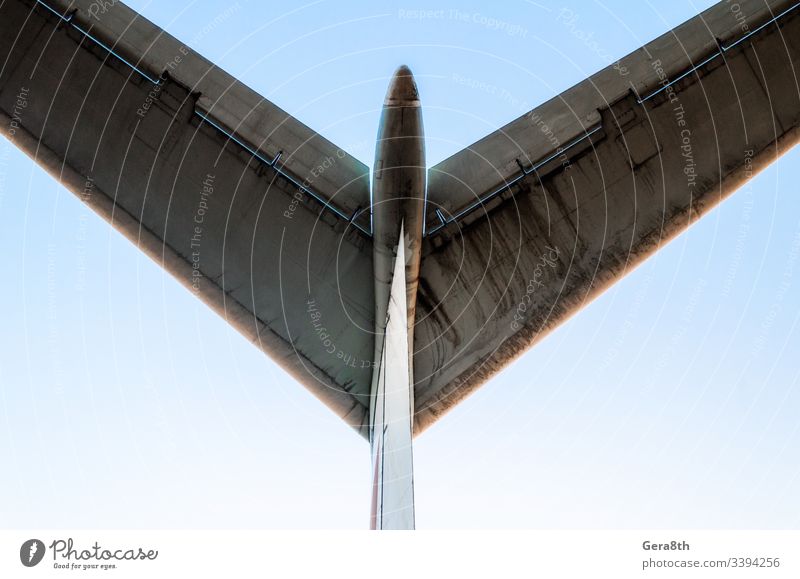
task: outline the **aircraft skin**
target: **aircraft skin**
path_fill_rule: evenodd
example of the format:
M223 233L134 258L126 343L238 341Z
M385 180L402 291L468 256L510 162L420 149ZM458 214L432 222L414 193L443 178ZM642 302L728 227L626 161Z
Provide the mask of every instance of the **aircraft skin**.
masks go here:
M375 283L376 325L379 334L385 319L385 311L401 223L404 227L406 248L406 283L409 327L413 329L421 253L425 206L426 172L424 136L421 107L417 87L409 67L400 66L392 77L383 106L377 139L372 188L373 233L374 239L373 251ZM413 348L413 334L409 333L409 345Z
M0 132L131 241L370 442L373 480L371 527L378 529L414 529L413 439L666 243L800 141L800 3L796 0L743 0L715 5L430 168L426 166L422 114L417 88L409 68L399 67L389 85L379 127L371 184L369 167L119 1L98 12L96 0L5 0L0 6Z
M400 66L392 77L383 106L377 139L373 179L373 261L375 285L375 362L371 389L370 436L373 465L373 496L371 512L371 529L408 529L414 526L412 441L413 433L414 395L413 353L415 313L425 211L426 171L422 114L417 87L409 67ZM392 318L392 312L402 317L402 321Z

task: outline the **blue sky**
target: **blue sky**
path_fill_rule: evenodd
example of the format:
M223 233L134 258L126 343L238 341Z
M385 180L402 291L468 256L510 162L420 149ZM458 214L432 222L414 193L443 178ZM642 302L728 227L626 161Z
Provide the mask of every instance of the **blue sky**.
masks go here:
M419 438L415 450L418 527L705 528L797 528L800 518L800 329L800 219L795 185L800 181L800 149L790 153L589 306ZM165 527L366 528L370 482L368 445L260 352L3 139L0 143L0 244L5 274L0 291L4 328L0 336L0 515L1 527ZM423 103L430 164L439 161L697 13L712 3L532 2L320 2L301 4L180 0L171 3L136 1L129 5L354 155L371 165L380 106L391 72L403 62L415 71ZM420 19L414 10L442 11ZM578 18L565 26L564 9Z

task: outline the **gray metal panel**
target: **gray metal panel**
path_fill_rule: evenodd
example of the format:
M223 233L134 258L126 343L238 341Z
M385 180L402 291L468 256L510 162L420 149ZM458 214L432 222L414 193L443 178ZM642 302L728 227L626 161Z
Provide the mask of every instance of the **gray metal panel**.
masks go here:
M47 0L47 4L64 14L74 11L74 18L83 23L92 36L105 43L138 68L156 78L166 70L173 79L199 94L196 106L222 126L233 132L268 158L273 159L282 150L281 164L301 182L310 179L314 188L349 218L359 209L369 208L369 168L305 125L131 9L120 2L99 3L95 0ZM330 157L336 161L323 171L311 172Z
M587 121L601 127L588 144L550 162L492 200L491 206L474 212L426 239L422 261L415 333L416 431L421 431L638 264L793 145L800 139L800 10L794 10L778 21L643 103L632 93L623 94ZM698 62L708 47L704 21L725 22L719 6L679 29L687 44L668 49L668 34L646 49L663 62ZM584 82L563 98L586 111L597 104L597 90ZM502 164L507 149L501 146L486 152L490 156L499 153ZM653 88L652 77L648 73L636 86ZM791 2L772 3L775 11L791 6ZM741 3L752 14L755 2ZM679 53L694 46L688 57ZM545 106L557 107L560 98ZM672 79L683 71L672 69Z
M414 529L414 499L412 442L413 434L413 379L410 368L408 310L406 286L406 236L403 223L400 233L386 312L386 322L381 344L379 362L375 370L370 416L370 436L373 471L373 497L371 511L371 529L400 530Z
M556 149L584 136L600 122L599 111L631 91L643 97L660 86L660 73L652 64L658 60L665 75L672 79L718 50L717 39L725 46L744 36L742 22L752 31L795 3L785 0L743 0L737 3L721 2L585 80L431 168L428 177L428 206L426 220L428 232L434 229L442 222L435 212L439 208L446 219L457 215L487 194L520 173L520 165L529 168L554 153Z
M291 182L195 115L195 94L175 77L157 86L44 8L28 1L8 0L0 6L0 117L5 135L245 335L366 437L374 322L371 239L299 192ZM18 104L24 90L24 109Z

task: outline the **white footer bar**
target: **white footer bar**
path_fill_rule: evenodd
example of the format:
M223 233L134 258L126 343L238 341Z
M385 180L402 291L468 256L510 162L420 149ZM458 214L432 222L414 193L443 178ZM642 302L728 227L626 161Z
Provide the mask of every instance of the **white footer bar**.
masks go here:
M380 569L380 579L418 577L640 577L756 577L779 578L800 576L800 531L419 531L411 533L376 533L356 531L105 531L26 530L22 531L0 531L0 577L186 577L191 576L254 577L359 577L368 569ZM20 559L30 557L30 539L38 540L46 548L35 567L27 568Z

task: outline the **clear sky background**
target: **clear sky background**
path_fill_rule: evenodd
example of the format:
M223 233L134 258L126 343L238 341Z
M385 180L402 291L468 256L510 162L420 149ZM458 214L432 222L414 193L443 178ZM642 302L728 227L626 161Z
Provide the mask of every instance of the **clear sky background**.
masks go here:
M416 440L415 467L418 527L655 528L797 528L800 521L800 199L800 149L792 152L595 301ZM0 313L0 527L364 528L368 525L370 483L368 444L234 330L6 141L0 139ZM463 2L425 0L406 3L321 1L304 4L246 1L135 1L132 7L366 163L371 164L380 106L392 71L404 62L415 72L423 103L430 165L437 162L708 7L712 2ZM442 18L408 18L403 10L442 9ZM565 8L578 16L569 27L560 16ZM506 24L493 28L483 16Z

